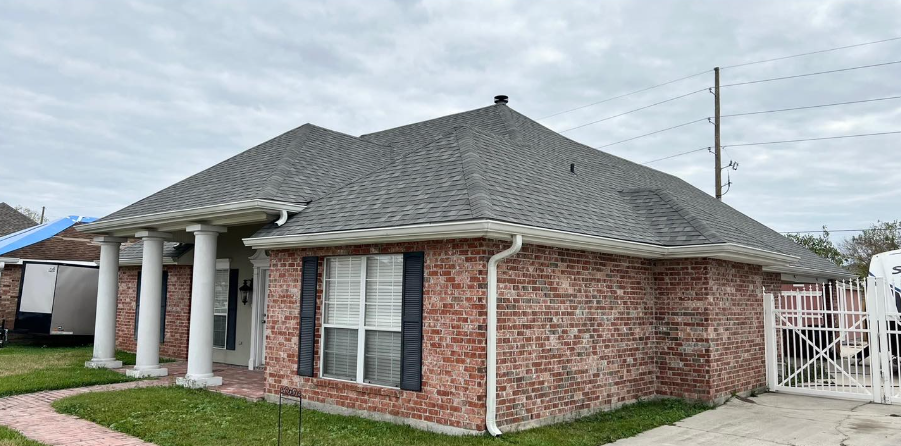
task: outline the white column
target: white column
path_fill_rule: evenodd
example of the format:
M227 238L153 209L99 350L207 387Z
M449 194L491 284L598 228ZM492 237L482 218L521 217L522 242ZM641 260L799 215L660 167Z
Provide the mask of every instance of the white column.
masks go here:
M87 368L122 368L122 362L115 360L116 338L116 327L120 244L126 239L106 236L101 236L93 240L100 245L100 259L94 336L93 355L92 359L84 364Z
M214 286L216 270L216 255L218 234L227 231L224 227L205 225L192 225L187 227L187 231L194 233L195 238L189 340L187 375L176 380L179 385L195 388L222 385L222 378L213 375L212 368L214 293Z
M167 376L168 370L159 366L159 338L162 283L162 255L164 239L169 238L171 234L151 231L140 231L135 236L143 240L143 252L141 278L140 309L139 314L137 342L137 355L135 367L125 372L129 376L138 378Z

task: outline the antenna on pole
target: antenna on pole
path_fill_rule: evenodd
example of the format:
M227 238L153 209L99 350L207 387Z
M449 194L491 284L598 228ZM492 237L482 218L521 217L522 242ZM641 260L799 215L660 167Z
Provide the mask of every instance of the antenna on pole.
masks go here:
M714 119L714 141L715 169L715 196L718 200L722 200L722 161L721 156L720 119L721 115L720 108L720 68L715 66L714 71L715 80L713 93L715 102Z

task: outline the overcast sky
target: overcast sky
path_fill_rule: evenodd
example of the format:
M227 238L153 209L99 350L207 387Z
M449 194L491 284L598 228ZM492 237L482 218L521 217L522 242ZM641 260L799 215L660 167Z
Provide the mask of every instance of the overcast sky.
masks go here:
M508 94L511 107L535 119L680 77L722 66L901 36L901 1L568 1L276 2L2 1L0 11L0 201L37 208L45 205L51 215L103 216L265 140L307 122L355 135L488 105L495 94ZM724 201L777 230L864 228L877 220L901 219L901 134L841 140L727 148L726 159L740 163ZM882 67L722 89L723 114L900 96L901 63ZM748 117L723 118L723 145L901 130L901 99ZM713 96L705 92L563 134L594 147L713 115ZM901 60L901 40L722 71L723 84ZM562 130L713 85L712 72L680 82L543 120L551 129ZM638 163L713 144L713 126L702 122L602 149ZM713 191L713 155L701 151L651 165L681 177L709 193Z

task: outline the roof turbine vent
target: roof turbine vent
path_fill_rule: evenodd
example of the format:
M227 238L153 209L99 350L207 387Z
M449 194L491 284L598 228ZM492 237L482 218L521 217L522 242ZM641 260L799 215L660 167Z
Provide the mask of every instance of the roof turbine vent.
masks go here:
M498 95L494 97L494 103L497 104L507 104L508 102L508 96L504 95Z

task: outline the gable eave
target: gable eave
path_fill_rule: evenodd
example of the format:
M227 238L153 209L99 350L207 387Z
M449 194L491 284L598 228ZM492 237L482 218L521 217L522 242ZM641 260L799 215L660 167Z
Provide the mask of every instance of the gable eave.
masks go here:
M303 204L283 202L273 200L251 199L213 205L154 213L99 221L79 226L77 230L81 232L97 234L122 235L133 234L136 230L151 228L162 231L182 229L188 225L200 221L215 225L227 225L262 223L274 220L283 211L290 213L298 213L307 207Z

